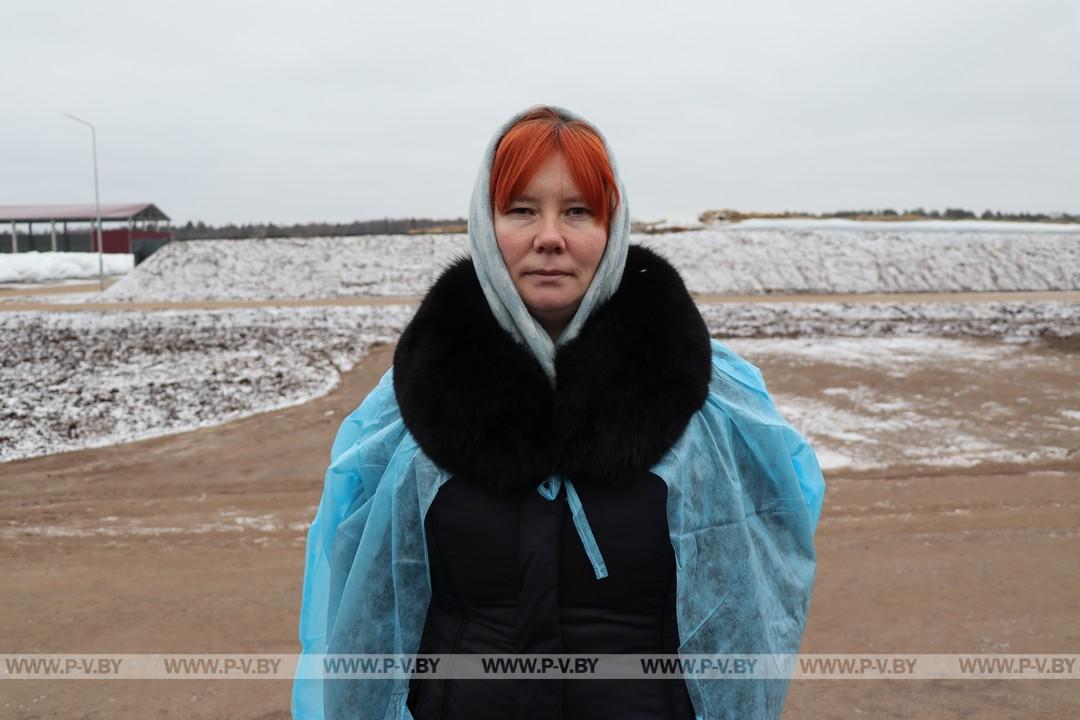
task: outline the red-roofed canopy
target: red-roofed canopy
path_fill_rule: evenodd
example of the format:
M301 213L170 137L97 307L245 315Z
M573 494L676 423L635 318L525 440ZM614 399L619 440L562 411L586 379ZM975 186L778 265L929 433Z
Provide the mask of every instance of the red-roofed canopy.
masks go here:
M50 221L83 222L94 221L98 217L95 204L51 204L47 205L24 205L0 206L0 222L46 222ZM104 204L100 205L102 221L109 220L169 221L168 217L152 203L137 203L133 204Z

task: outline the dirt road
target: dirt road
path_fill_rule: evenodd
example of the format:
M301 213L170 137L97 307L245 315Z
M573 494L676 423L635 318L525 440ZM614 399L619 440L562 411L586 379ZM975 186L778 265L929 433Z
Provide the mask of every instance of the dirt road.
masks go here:
M108 302L90 301L65 303L33 301L31 296L51 294L36 287L33 292L0 290L0 311L44 311L53 312L104 311L141 311L183 309L212 309L274 306L281 307L418 304L422 298L414 296L376 296L321 298L297 298L212 300L161 302ZM712 294L692 294L697 304L748 303L959 303L1039 301L1080 301L1080 291L1021 291L1017 292L889 293L785 294L761 295ZM64 289L52 292L76 292Z
M4 580L0 594L0 652L295 652L305 532L318 501L330 443L341 418L355 407L391 363L392 347L382 346L346 375L336 391L311 403L179 435L4 464L0 486L0 559ZM960 474L827 476L828 493L817 536L818 572L803 652L1080 652L1080 457L1052 466L971 470ZM1075 718L1080 704L1079 681L827 681L792 682L784 718ZM34 681L4 681L0 712L3 718L289 718L290 683L282 681ZM773 391L784 392L790 374L784 367L760 365Z

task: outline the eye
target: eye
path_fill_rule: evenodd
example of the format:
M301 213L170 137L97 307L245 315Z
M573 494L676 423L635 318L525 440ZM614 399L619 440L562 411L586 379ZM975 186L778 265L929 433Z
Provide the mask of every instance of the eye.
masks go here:
M513 215L517 215L524 216L531 213L531 208L525 207L514 207L509 209L508 214Z
M568 212L574 217L586 217L592 214L592 213L587 207L579 206L571 208Z

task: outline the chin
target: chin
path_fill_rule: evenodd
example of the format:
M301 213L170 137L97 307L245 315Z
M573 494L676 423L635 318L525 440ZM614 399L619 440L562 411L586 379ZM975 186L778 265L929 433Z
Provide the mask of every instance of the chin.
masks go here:
M553 313L557 313L568 310L580 302L580 298L558 297L546 296L542 297L522 298L531 312L548 314Z
M544 304L534 305L526 303L526 306L530 314L540 323L551 322L565 324L572 318L577 308L577 304Z

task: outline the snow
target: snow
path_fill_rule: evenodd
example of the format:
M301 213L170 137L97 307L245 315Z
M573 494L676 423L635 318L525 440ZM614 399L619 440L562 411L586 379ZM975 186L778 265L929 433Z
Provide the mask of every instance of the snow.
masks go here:
M907 465L943 467L989 462L1027 463L1063 459L1080 446L1080 354L1053 351L1031 340L1080 337L1080 303L1060 300L974 302L731 302L699 306L712 334L752 361L780 368L785 390L773 395L778 407L813 443L823 467L859 470ZM0 462L184 431L306 402L330 391L374 342L393 342L411 317L416 305L355 305L114 312L0 311ZM909 292L963 290L1047 290L1080 288L1080 234L1074 225L1015 229L1003 223L846 223L842 221L750 221L736 225L678 234L634 237L670 258L695 293ZM469 250L464 234L300 239L187 241L168 244L108 289L100 299L121 301L422 296L440 270ZM69 304L99 299L96 292L0 297L0 303L27 301ZM38 257L35 279L60 271L48 253L25 253L18 258ZM798 385L800 370L810 367L826 384ZM97 260L95 254L63 253L68 258ZM937 393L913 392L910 380Z
M1080 355L1036 350L1022 338L1057 332L1080 336L1080 303L1039 303L1025 316L1023 303L952 306L951 315L964 317L967 325L940 323L915 314L935 306L879 307L873 311L906 318L913 332L880 333L881 327L856 321L873 306L786 306L781 321L759 326L759 337L732 337L753 329L753 305L746 305L747 315L725 313L732 305L702 307L713 334L752 362L782 363L794 373L807 366L835 368L837 383L798 394L772 392L778 409L812 441L824 468L888 468L897 462L933 466L1060 459L1080 440L1080 387L1070 379L1080 376ZM9 349L0 365L0 462L87 447L96 447L218 424L227 420L306 402L330 391L373 342L393 342L416 310L414 305L380 305L104 313L0 312L0 335ZM999 389L1011 381L1024 390L1007 403L981 396L978 406L962 408L945 389L938 397L912 395L905 382L924 373L945 373L941 387ZM922 334L960 331L1005 336L987 340ZM860 380L860 372L873 373L874 387Z
M699 305L699 309L714 336L723 337L862 336L942 336L994 337L1010 340L1041 337L1060 338L1080 336L1080 302L1042 301L887 303L725 303Z
M164 301L218 299L321 298L368 296L419 296L431 285L437 270L450 263L454 256L468 253L466 236L424 235L396 235L319 238L243 240L200 240L169 243L104 292L103 301Z
M741 225L722 230L714 229L650 237L642 242L666 257L680 270L690 292L701 294L838 293L1072 290L1080 288L1080 233L1010 233L978 231L796 229L790 228L743 229Z
M987 463L1026 464L1064 460L1080 448L1080 421L1062 422L1060 407L1076 407L1080 399L1080 354L1050 352L1028 344L931 337L859 338L814 337L782 339L734 339L722 341L749 361L789 368L788 385L801 367L813 366L815 378L834 376L838 385L824 388L807 386L798 392L770 390L777 409L812 443L823 470L878 470L902 467L961 468Z
M846 225L780 225L772 224L738 225L665 235L635 235L632 239L663 254L678 268L691 292L701 294L843 293L1080 290L1080 233L1065 224L1037 232L967 227L960 223L850 223ZM455 258L469 253L466 235L387 235L333 238L187 241L170 243L106 291L101 299L115 301L160 301L422 295L440 271ZM961 228L936 229L937 225L957 225ZM915 230L909 225L934 225Z
M74 252L32 252L0 254L0 283L36 283L54 280L77 279L96 279L99 275L99 264L98 253ZM125 253L103 253L102 257L105 275L113 276L125 274L134 268L134 255Z
M296 532L304 532L310 523L290 523L272 514L262 514L254 516L243 515L239 510L224 509L218 511L214 520L186 522L182 524L165 526L147 526L138 518L126 518L118 525L119 518L112 516L99 519L110 524L106 526L95 525L88 522L62 525L32 525L12 522L6 527L0 528L0 538L10 541L16 541L31 537L67 538L98 537L120 538L127 537L154 537L176 535L220 533L272 533L287 529Z
M0 314L0 333L6 350L0 362L0 461L112 444L218 424L228 420L307 402L332 390L341 374L361 359L373 342L393 342L416 308L409 306L380 306L279 308L113 313L8 312Z
M176 241L154 255L158 261L176 252L189 252L173 259L194 264L187 274L202 276L216 267L221 275L245 262L266 272L235 272L230 275L241 293L249 282L257 284L256 295L238 295L234 297L263 297L275 288L281 266L275 260L294 261L296 251L302 248L310 263L295 267L309 283L322 281L330 297L361 293L366 287L381 295L399 294L395 287L407 288L401 294L418 293L431 282L431 273L446 264L453 253L467 252L465 235L393 235L299 239ZM779 237L789 250L792 243L805 253L808 241L826 243L814 249L813 258L831 257L854 237L896 243L913 242L912 254L944 239L965 245L970 242L1013 243L1031 235L1050 236L1075 248L1064 259L1075 277L1077 270L1075 244L1080 241L1080 224L1007 222L972 220L939 220L888 222L871 222L840 219L749 219L738 223L703 226L694 218L671 216L661 226L701 227L691 232L660 235L634 235L635 241L677 247L705 240L720 262L743 244L774 243ZM25 283L96 278L98 273L97 253L33 252L0 255L0 283ZM134 260L131 254L106 253L103 257L106 275L119 276L133 270ZM110 297L117 299L160 299L146 295L138 297L137 283L128 289L115 291ZM897 248L871 248L870 254L885 253L884 260L892 260ZM673 259L687 272L695 267L679 252ZM700 292L737 292L715 283ZM285 295L276 297L314 297L318 294Z

